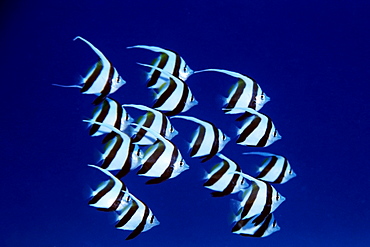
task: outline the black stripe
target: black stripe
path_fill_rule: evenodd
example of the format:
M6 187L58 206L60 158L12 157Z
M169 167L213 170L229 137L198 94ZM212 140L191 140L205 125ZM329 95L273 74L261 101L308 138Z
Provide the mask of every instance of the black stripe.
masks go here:
M129 240L135 238L137 236L144 230L146 223L148 217L150 212L148 207L144 204L145 208L144 214L142 220L138 226L132 231L126 239L127 240Z
M103 123L104 120L108 114L111 106L107 100L105 100L101 106L100 112L95 120L97 122ZM90 129L90 130L89 134L92 135L96 133L99 129L101 126L97 124L93 124Z
M115 184L114 180L110 179L109 181L103 189L101 190L93 197L91 199L88 203L90 205L95 204L102 198L113 188Z
M243 207L241 214L241 219L243 219L250 211L255 202L260 189L258 185L254 182L253 181L251 185L252 191L251 193L246 201L245 205Z
M181 58L178 54L174 52L174 53L176 57L175 61L175 65L173 69L172 75L176 77L179 77L179 74L181 62Z
M288 162L287 159L284 158L284 162L283 167L278 177L275 181L272 182L274 183L281 183L284 178L286 170L288 166Z
M112 82L114 74L114 68L110 62L109 61L109 65L110 67L108 77L106 81L103 90L99 93L101 93L93 102L94 105L97 105L104 101L109 94L111 90L112 84L114 82Z
M259 141L256 146L257 147L265 147L267 144L267 142L269 138L270 134L272 130L272 122L268 117L267 121L267 125L265 130L265 134L263 136Z
M115 140L113 140L114 143L112 148L104 160L101 166L103 169L107 169L117 155L117 153L122 146L123 142L123 140L121 136L117 135Z
M93 67L93 72L91 74L86 80L83 86L80 91L82 93L88 91L93 84L99 76L101 73L103 69L103 65L101 60L99 60L95 65L94 69Z
M258 175L259 176L255 177L259 179L265 177L277 163L277 159L278 160L276 156L271 156L271 158L267 165L265 167Z
M159 97L154 104L152 108L157 108L163 105L167 100L174 92L177 87L177 85L173 80L172 78L169 78L168 86L165 90Z
M117 228L123 227L134 215L138 209L139 207L136 201L134 200L132 200L132 203L129 210L128 211L122 218L122 219L118 221L118 223L114 226Z
M160 135L164 137L166 136L166 132L167 126L171 125L169 124L169 120L167 119L166 115L165 115L161 113L162 119L161 126Z
M236 142L239 143L240 143L244 142L249 135L257 128L261 121L261 118L255 115L254 115L255 117L254 118L249 124L243 131L239 136ZM249 144L248 146L250 146Z
M205 137L205 132L206 130L204 126L200 125L199 128L198 134L191 150L190 155L192 157L197 154L202 143Z
M163 113L167 116L173 116L178 114L182 112L184 109L187 102L187 99L190 92L189 88L185 82L180 79L178 79L182 84L183 82L183 89L181 97L176 107L172 110L165 113Z
M110 98L116 105L117 110L116 113L116 119L114 125L115 128L120 130L121 128L123 112L123 109L121 105L115 100L111 98ZM112 131L104 137L102 141L103 144L114 138L117 134L118 135L116 132Z
M152 126L154 119L155 115L151 112L147 112L145 115L145 122L143 124L144 127L150 128ZM132 139L133 142L139 142L144 137L147 132L144 128L140 128L133 138Z
M253 220L252 223L255 223L253 224L258 225L263 222L264 219L271 213L272 205L272 195L273 191L271 185L267 184L269 183L264 182L266 185L266 191L267 189L266 197L266 201L263 209L260 215Z
M132 165L132 157L135 146L130 140L128 155L126 160L122 167L122 168L115 176L120 179L121 178L127 175L131 169Z
M218 130L212 123L208 122L211 126L214 134L214 138L210 152L208 155L204 156L203 160L201 162L203 163L207 161L217 154L219 151L220 146L219 139L219 132Z
M161 72L160 71L155 69L152 74L150 79L149 79L147 83L147 87L150 87L156 84L161 74ZM159 58L160 60L157 67L161 69L163 69L165 66L169 58L167 54L163 53L159 56Z
M160 177L148 180L146 183L147 184L157 184L169 179L170 178L172 174L174 169L174 165L177 160L179 153L178 149L176 148L175 147L172 153L171 160L169 165L166 169L161 175Z
M225 108L231 109L235 107L236 103L239 101L245 87L246 87L246 83L241 79L239 79L237 83L237 88L235 92L228 103ZM228 110L224 110L224 112L230 111Z
M272 214L270 213L265 219L263 223L255 232L253 235L255 237L262 237L265 233L266 231L269 227L270 223L272 219Z
M236 121L240 121L244 120L254 114L248 112L247 110L246 112L245 112L240 116L237 118L236 117Z
M230 167L230 164L225 160L223 160L222 163L223 163L222 167L209 178L203 185L203 186L208 187L213 185L227 172Z
M119 205L121 204L123 196L124 196L124 192L121 190L119 193L118 197L117 198L110 207L106 209L102 208L98 208L99 211L109 212L114 211L116 211Z
M246 219L242 219L236 222L237 223L233 226L232 231L232 232L236 232L242 229L251 219L252 218L248 218Z
M157 161L158 159L163 153L165 149L165 146L163 142L159 141L158 140L158 145L156 149L152 155L148 158L144 164L143 163L141 169L136 173L138 174L144 174L148 172L153 166ZM152 144L155 145L157 144Z
M258 85L254 80L253 83L252 96L250 101L248 105L248 107L254 109L255 111L256 107L256 100L258 89Z

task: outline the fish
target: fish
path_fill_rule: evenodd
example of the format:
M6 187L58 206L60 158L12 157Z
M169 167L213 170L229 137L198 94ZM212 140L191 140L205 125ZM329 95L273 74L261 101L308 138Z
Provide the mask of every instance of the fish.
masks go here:
M202 185L205 187L214 191L210 194L215 197L219 197L239 192L247 188L248 184L244 178L244 177L234 172L241 172L240 166L236 163L218 152L217 156L223 161L217 164L212 168L211 172L204 177L207 181Z
M254 177L267 182L282 184L297 176L291 167L289 162L286 157L279 155L263 152L248 152L242 154L247 155L258 155L263 156L268 158L263 160L262 165L259 167L257 176Z
M192 157L198 157L202 158L202 162L206 162L213 157L224 148L225 145L229 142L230 138L226 135L212 123L207 121L201 120L197 118L189 116L174 116L170 118L173 119L178 118L191 121L200 125L194 134L190 146L191 150L190 155Z
M146 204L138 199L133 195L131 195L132 201L131 205L128 205L123 209L117 213L117 222L115 226L117 229L128 230L132 230L132 232L127 236L126 240L132 239L138 236L142 232L148 231L155 226L159 225L160 223L151 210Z
M152 68L168 75L169 77L169 83L162 85L159 89L155 97L156 101L152 107L163 112L167 116L173 116L183 112L187 111L192 107L198 104L197 100L194 97L190 89L186 83L182 80L163 70L154 66L145 64L140 64L140 65Z
M239 79L236 84L233 85L229 91L229 95L225 101L224 111L226 112L230 111L235 108L239 109L244 108L250 108L259 111L266 103L270 101L270 98L264 93L259 85L255 80L248 76L239 73L221 69L206 69L204 70L196 71L193 73L208 72L220 72ZM245 116L242 116L237 119L238 121L243 120Z
M250 182L250 186L244 190L240 193L241 201L237 201L236 204L237 215L235 216L234 221L242 220L254 217L251 222L257 225L261 223L270 213L274 212L285 199L273 186L266 182L255 178L247 174L241 172L235 171L234 173L240 175L246 179Z
M107 124L113 126L117 129L122 131L126 129L133 120L124 108L115 100L111 98L107 97L103 102L94 109L93 116L91 120L98 122ZM105 143L117 134L109 128L96 124L91 124L89 134L92 136L99 136L104 134L108 134L103 138L103 143Z
M104 101L107 96L115 92L126 83L119 74L116 69L108 59L104 55L104 54L88 41L80 36L78 36L73 39L75 40L80 39L90 46L93 51L99 56L99 60L82 80L81 85L64 85L54 84L52 85L63 87L75 87L80 88L81 93L86 94L95 94L99 95L93 102L94 105L97 105Z
M118 178L121 178L127 175L129 171L135 169L141 165L141 159L143 155L138 145L134 144L129 136L118 129L108 124L102 123L97 122L92 120L82 120L85 122L99 125L112 130L117 134L108 144L105 151L102 156L103 160L101 167L110 171L119 171L114 175Z
M156 177L152 179L147 181L146 184L156 184L175 177L181 173L189 168L182 156L178 148L169 140L168 140L159 134L146 127L142 126L132 123L132 125L140 127L154 135L158 140L152 145L144 152L144 156L141 160L142 164L140 170L136 173L141 176Z
M189 67L181 56L177 53L171 50L160 48L161 47L142 45L133 46L127 47L128 49L137 48L145 49L161 53L161 54L158 58L154 60L153 66L161 69L184 81L191 75L193 74L193 70ZM169 78L168 74L162 72L153 68L148 74L148 78L147 87L154 89L156 89L160 87L167 82Z
M143 105L129 104L124 104L123 107L130 107L145 111L148 111L145 115L139 118L138 123L139 127L141 125L146 127L158 133L167 139L170 140L178 134L178 131L175 129L166 115L159 111ZM132 138L133 142L139 145L152 145L157 139L156 137L142 128L138 127L133 131L134 135Z
M258 112L252 109L246 108L245 109L250 115L244 122L242 127L238 130L237 134L238 136L237 140L237 144L242 145L253 147L266 147L270 145L276 141L281 139L281 136L276 129L274 124L270 118L266 115Z
M257 216L241 220L240 220L236 223L232 229L232 233L238 234L242 236L253 237L265 237L270 235L275 232L280 230L280 227L278 226L273 214L269 214L262 222L256 225L252 223Z
M97 166L93 165L87 165L90 167L96 168L111 178L104 182L94 191L92 191L91 198L88 204L91 206L96 208L101 211L117 211L122 210L125 206L130 205L132 201L132 197L124 183L113 175L108 171Z

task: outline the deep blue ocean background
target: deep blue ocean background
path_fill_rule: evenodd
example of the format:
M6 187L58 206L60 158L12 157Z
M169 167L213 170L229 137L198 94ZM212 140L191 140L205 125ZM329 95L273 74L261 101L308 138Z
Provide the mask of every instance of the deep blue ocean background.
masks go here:
M2 161L0 194L1 202L0 247L96 247L119 246L216 246L228 247L235 246L281 246L288 247L346 246L357 247L370 246L369 224L370 216L369 142L370 24L370 2L365 0L293 1L208 0L188 1L97 0L9 1L1 2L0 26L2 100L1 131ZM112 97L121 103L152 104L152 96L145 86L144 69L135 62L148 63L158 55L150 51L125 48L134 45L152 45L174 50L181 54L192 69L218 68L240 72L253 77L271 99L261 111L271 117L282 136L281 140L264 149L255 149L236 145L233 138L222 153L239 162L245 172L255 166L241 152L261 150L285 155L298 176L287 183L275 187L287 199L274 213L281 230L263 239L242 237L231 233L230 216L230 198L237 197L212 198L208 189L202 188L202 173L219 160L213 159L204 164L187 156L187 143L190 139L190 133L196 126L181 120L172 121L180 133L174 140L191 168L176 178L157 185L145 185L146 178L132 173L123 180L132 192L149 206L162 224L130 241L124 240L130 232L114 229L114 214L100 212L87 205L89 190L106 178L86 164L95 164L102 149L101 139L89 137L86 124L81 121L91 117L93 96L81 94L78 89L57 88L51 84L76 84L87 69L97 61L96 55L85 43L72 40L78 35L88 39L109 58L127 83ZM224 115L221 110L222 99L236 79L217 73L203 73L189 77L187 82L200 104L184 114L210 120L232 137L240 123L234 122L235 116Z

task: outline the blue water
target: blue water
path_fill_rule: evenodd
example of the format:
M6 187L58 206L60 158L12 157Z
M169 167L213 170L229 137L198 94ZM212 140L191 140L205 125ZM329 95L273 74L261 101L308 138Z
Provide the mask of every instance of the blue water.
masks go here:
M247 0L153 1L74 1L9 1L1 4L1 81L2 89L1 140L2 150L0 247L34 247L181 246L316 246L369 246L369 166L368 162L369 112L368 98L370 71L369 1L251 1ZM86 164L96 164L101 147L99 138L91 138L82 120L91 117L93 96L81 95L78 90L53 87L51 83L74 84L96 60L96 56L86 44L72 39L78 35L84 37L100 49L113 63L127 83L112 97L122 103L152 104L152 96L145 86L144 71L136 62L149 62L157 55L149 51L128 49L124 47L141 44L173 49L181 54L192 69L221 68L246 74L256 79L271 100L261 111L272 118L283 139L263 150L286 156L298 176L287 183L275 187L287 199L274 213L281 230L263 239L249 238L232 234L230 222L231 212L229 199L237 197L212 198L209 190L202 187L202 173L217 161L212 160L204 164L188 157L186 142L190 141L188 124L177 119L175 127L181 132L174 140L181 150L191 168L176 178L157 185L144 185L146 179L132 173L123 180L132 192L149 206L162 224L130 241L124 241L129 232L114 229L114 214L99 212L87 205L89 189L105 178ZM216 73L205 73L189 77L188 84L200 104L185 114L212 121L230 136L234 135L238 125L233 116L225 116L221 111L222 99L235 79ZM252 165L240 153L256 149L238 146L233 139L223 151L247 169Z

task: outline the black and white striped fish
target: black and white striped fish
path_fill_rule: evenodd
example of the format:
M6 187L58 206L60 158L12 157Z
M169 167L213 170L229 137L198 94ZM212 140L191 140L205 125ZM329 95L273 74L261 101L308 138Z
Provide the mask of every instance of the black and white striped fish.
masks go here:
M82 121L103 126L115 132L116 136L112 140L108 142L105 151L102 156L103 161L101 167L110 171L118 171L115 175L116 177L121 178L125 176L129 171L137 168L141 163L142 153L138 145L134 144L129 136L116 128L110 125L104 123L100 123L92 120L84 120Z
M262 90L260 86L257 84L255 80L245 75L239 73L221 69L207 69L203 70L194 72L195 73L212 71L217 72L223 73L239 79L237 83L230 88L229 94L225 102L224 112L230 111L235 108L238 109L246 108L250 108L258 111L262 108L264 104L268 102L270 99ZM243 116L237 119L238 120L242 120ZM235 110L232 112L236 114Z
M191 150L190 155L192 157L199 157L203 159L202 162L208 161L210 159L219 152L223 149L230 139L228 136L227 136L211 122L201 120L197 118L189 116L174 116L170 119L177 118L188 120L196 123L200 125L195 132L191 141L190 146Z
M80 39L90 46L93 50L98 56L99 60L82 80L81 85L75 85L67 86L54 84L54 85L64 87L78 87L83 94L95 94L99 95L93 102L93 104L97 105L101 103L107 96L115 92L122 86L126 83L121 77L118 73L116 69L109 60L105 57L103 53L90 43L90 42L79 36L78 36L73 40Z
M238 164L219 153L217 156L223 160L214 166L209 174L206 174L205 178L207 181L202 185L216 192L210 193L215 197L219 197L231 194L236 193L245 189L248 185L248 184L242 175L236 174L236 172L241 172L241 168Z
M282 184L285 183L296 176L295 172L293 170L290 165L289 161L284 156L263 152L250 152L242 154L246 155L258 155L263 156L268 158L263 160L262 165L259 167L257 176L254 177L267 182Z
M94 110L93 116L91 120L98 122L107 124L113 126L118 129L122 131L130 124L133 120L122 106L115 100L110 98L106 98L103 103L97 106ZM98 136L104 134L109 134L104 138L103 143L113 138L117 134L109 128L96 124L92 124L90 130L90 136Z
M159 222L151 210L145 203L141 201L131 194L132 203L126 206L125 208L118 212L117 218L117 222L115 226L117 229L128 230L132 231L125 240L133 239L141 233L149 230L155 226L159 225Z
M273 214L269 214L262 222L256 225L253 222L257 216L241 220L240 220L236 223L232 229L232 233L238 234L242 236L253 237L265 237L270 235L275 232L280 230L280 227L278 226Z
M131 107L148 112L145 115L139 118L137 122L139 126L135 128L134 132L133 142L139 145L150 145L154 143L157 139L156 137L142 128L138 127L142 125L158 133L167 139L170 140L179 133L176 130L170 122L166 115L159 111L146 106L133 104L124 104L123 107Z
M122 210L126 206L131 204L131 195L128 190L124 183L114 176L108 171L97 166L93 165L88 165L99 170L111 178L104 182L94 191L92 191L91 195L92 197L89 202L89 205L96 208L101 211L111 211Z
M127 47L128 49L133 48L140 48L150 50L154 52L158 52L162 54L158 58L154 60L153 66L161 69L184 81L190 76L193 72L185 62L183 58L173 51L154 46L138 45L135 46ZM162 72L153 68L148 74L148 79L147 86L150 88L155 89L168 82L169 76Z
M257 179L244 173L238 172L234 173L242 176L250 182L250 186L244 190L241 194L241 201L237 201L236 204L237 215L235 217L234 222L242 219L247 219L256 216L252 221L255 225L260 224L269 214L276 210L276 209L285 199L273 186L266 182Z
M252 109L245 108L245 111L249 113L250 115L244 122L242 127L238 131L238 138L236 142L241 145L244 145L252 147L266 147L270 145L281 138L271 119L267 116Z
M144 152L144 156L142 159L142 166L137 174L143 176L152 177L156 178L147 181L146 184L156 184L175 177L181 173L189 168L182 156L178 148L170 141L165 138L159 134L144 126L139 127L150 132L159 140L152 145ZM133 124L131 125L138 126L137 124Z
M155 97L156 101L152 107L156 109L165 112L166 116L171 116L176 115L180 113L188 111L190 108L198 104L193 95L190 89L186 83L182 80L170 74L162 69L152 66L153 65L141 64L140 65L152 68L161 72L169 76L169 82L163 85L159 88L157 93Z

